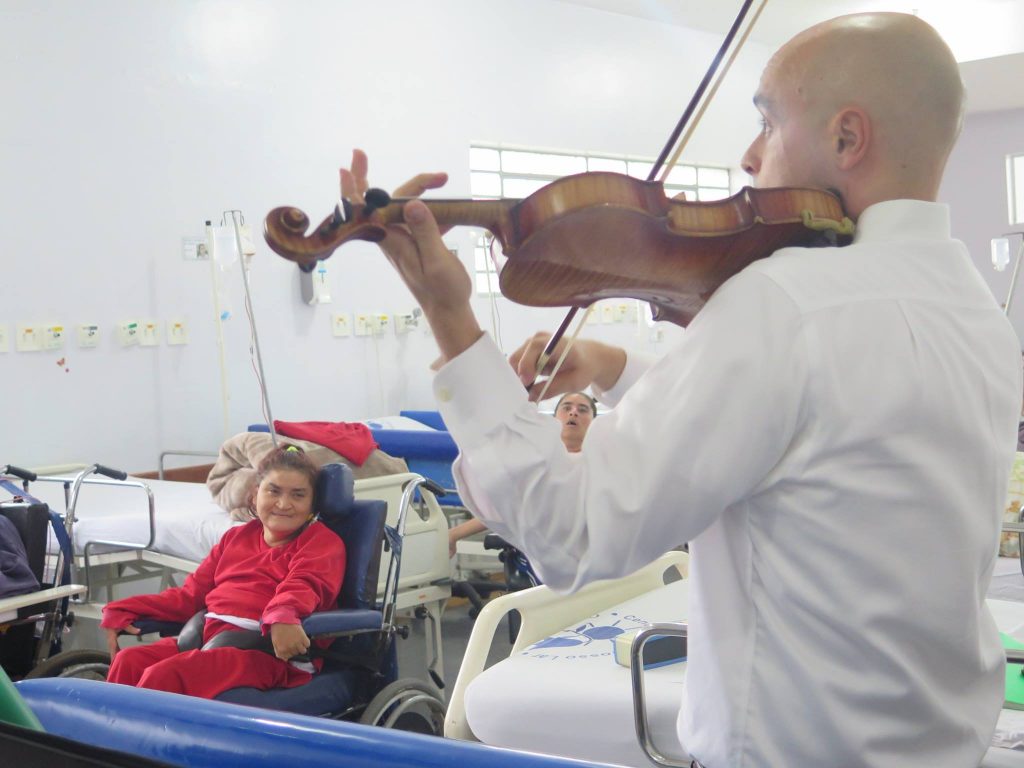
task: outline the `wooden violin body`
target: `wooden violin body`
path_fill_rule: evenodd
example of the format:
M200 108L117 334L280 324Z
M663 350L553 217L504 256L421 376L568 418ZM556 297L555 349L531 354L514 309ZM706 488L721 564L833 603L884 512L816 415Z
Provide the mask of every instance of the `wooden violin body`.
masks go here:
M831 231L839 238L853 233L837 196L820 190L792 188L760 189L747 187L726 200L694 202L666 198L661 182L640 180L616 173L593 172L558 179L522 200L424 200L442 228L463 224L488 229L500 242L507 260L499 275L500 290L508 299L530 306L586 306L605 298L634 298L652 303L658 317L685 326L723 282L756 260L788 245L807 245ZM265 237L272 250L308 268L351 239L379 241L386 235L385 225L401 222L403 200L395 199L376 209L351 204L345 221L336 212L307 236L308 217L296 208L277 208L265 218Z

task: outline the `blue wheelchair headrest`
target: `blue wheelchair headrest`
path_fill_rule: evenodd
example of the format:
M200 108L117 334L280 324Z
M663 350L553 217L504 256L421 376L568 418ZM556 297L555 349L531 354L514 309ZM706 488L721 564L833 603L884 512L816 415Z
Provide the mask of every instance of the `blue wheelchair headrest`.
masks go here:
M353 473L345 464L327 464L320 468L314 495L315 508L319 514L321 521L344 541L346 550L346 568L338 604L344 608L373 609L375 605L382 544L388 504L382 500L355 500Z
M323 465L320 469L314 491L314 509L323 518L336 520L350 513L354 499L354 479L351 469L346 465L337 463Z

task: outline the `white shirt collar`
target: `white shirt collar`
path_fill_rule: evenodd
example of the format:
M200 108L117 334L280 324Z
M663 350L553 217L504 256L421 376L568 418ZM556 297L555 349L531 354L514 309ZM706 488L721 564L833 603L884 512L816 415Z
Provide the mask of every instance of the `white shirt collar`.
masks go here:
M881 240L932 239L948 240L951 236L950 230L949 207L945 204L916 200L901 199L880 202L870 206L862 212L856 226L853 242L857 243Z

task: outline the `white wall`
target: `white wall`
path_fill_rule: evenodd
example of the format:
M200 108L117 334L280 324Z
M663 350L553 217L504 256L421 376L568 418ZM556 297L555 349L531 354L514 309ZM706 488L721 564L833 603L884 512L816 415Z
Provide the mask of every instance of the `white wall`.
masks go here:
M961 137L950 158L939 199L951 205L953 235L966 243L979 270L1001 304L1006 301L1012 272L1012 265L1003 272L995 272L990 257L990 240L1006 231L1024 231L1024 225L1009 226L1006 175L1006 158L1007 154L1024 152L1024 109L968 114ZM1010 316L1019 337L1024 339L1024 285L1019 284ZM1011 260L1020 244L1019 238L1011 241Z
M215 448L223 436L217 349L208 264L181 260L181 237L202 234L204 221L238 207L258 230L265 212L278 205L296 204L317 220L328 212L336 194L336 169L356 146L369 151L373 181L386 189L421 170L449 170L451 197L468 194L468 145L473 141L654 156L661 146L719 41L712 35L543 0L444 1L137 0L7 0L0 10L0 179L0 218L3 235L0 324L59 322L69 331L62 352L14 353L0 354L0 462L34 465L83 460L140 470L154 467L159 448ZM297 269L260 244L251 279L274 416L286 420L344 420L393 413L404 407L432 407L427 365L435 356L434 342L420 331L403 338L333 339L328 325L331 312L409 310L413 300L372 246L357 243L328 261L333 304L312 308L299 303ZM753 45L738 63L685 157L691 161L734 165L757 127L750 97L768 51ZM232 319L226 323L230 432L261 419L236 273ZM189 323L190 345L120 349L113 329L120 319L181 317ZM562 313L521 308L498 299L507 351L535 329L552 329ZM633 328L600 325L588 333L632 346L658 347ZM79 350L73 329L92 320L103 328L100 348ZM467 235L452 236L467 264L473 256ZM489 327L489 308L481 301L477 312Z

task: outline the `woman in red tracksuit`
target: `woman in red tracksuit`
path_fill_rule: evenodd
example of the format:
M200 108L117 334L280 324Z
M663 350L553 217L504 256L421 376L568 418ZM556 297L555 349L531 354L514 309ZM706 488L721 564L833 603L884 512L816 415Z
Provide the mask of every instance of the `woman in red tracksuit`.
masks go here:
M111 682L210 698L236 686L265 689L303 685L319 669L319 660L303 663L288 660L307 651L311 642L299 622L314 612L335 607L346 563L343 540L314 517L312 496L318 469L299 449L290 446L277 449L261 462L251 507L255 520L228 530L182 587L107 603L101 621L113 659L107 678ZM133 623L137 617L183 622L205 609L204 644L220 632L255 628L271 638L275 654L229 647L178 652L175 637L119 650L117 643L118 632L140 633Z

